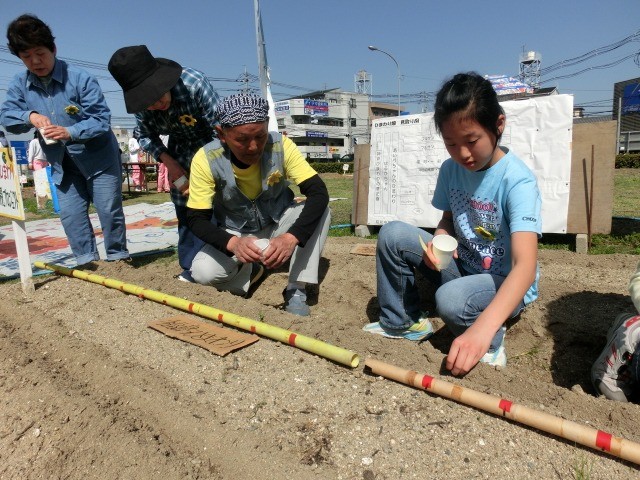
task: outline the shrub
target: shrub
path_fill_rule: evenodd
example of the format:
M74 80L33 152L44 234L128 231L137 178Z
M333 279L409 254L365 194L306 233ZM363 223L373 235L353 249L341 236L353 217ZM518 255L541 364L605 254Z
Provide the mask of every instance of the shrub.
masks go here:
M350 166L349 167L348 173L353 173L353 162L314 162L309 165L318 173L344 173L343 167L345 164Z
M640 153L627 153L623 154L617 154L615 161L615 168L640 168Z

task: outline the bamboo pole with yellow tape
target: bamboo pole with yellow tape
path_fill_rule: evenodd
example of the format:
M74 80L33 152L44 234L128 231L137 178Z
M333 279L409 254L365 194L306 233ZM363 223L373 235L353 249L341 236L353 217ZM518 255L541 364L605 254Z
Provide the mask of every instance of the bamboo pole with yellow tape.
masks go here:
M353 352L310 337L303 336L282 328L227 312L205 305L142 287L92 273L67 268L42 262L34 262L35 267L42 269L48 269L60 274L80 279L112 288L185 311L247 331L290 345L353 368L357 367L359 363L359 356Z
M520 405L499 397L456 385L436 378L382 362L368 357L365 361L365 368L369 368L374 374L417 388L421 388L438 395L526 425L597 450L603 451L640 465L640 444L614 436L606 432L589 427Z

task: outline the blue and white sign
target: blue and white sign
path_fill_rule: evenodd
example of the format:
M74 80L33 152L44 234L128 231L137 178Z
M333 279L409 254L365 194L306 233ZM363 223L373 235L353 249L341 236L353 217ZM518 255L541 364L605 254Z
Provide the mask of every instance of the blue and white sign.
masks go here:
M622 114L640 113L640 84L634 83L625 86L623 94L622 105Z
M15 159L17 164L21 164L26 165L28 164L28 151L29 141L12 141L11 145Z
M290 112L290 104L288 100L286 101L280 101L275 103L274 106L276 117L280 117L288 115Z
M533 93L533 88L517 79L506 75L485 75L485 78L491 82L494 89L498 95L504 95L524 93Z
M329 106L328 102L324 101L304 99L304 112L306 115L323 116L328 116L328 110Z
M311 131L306 131L306 135L307 137L326 138L328 137L328 133L327 132Z

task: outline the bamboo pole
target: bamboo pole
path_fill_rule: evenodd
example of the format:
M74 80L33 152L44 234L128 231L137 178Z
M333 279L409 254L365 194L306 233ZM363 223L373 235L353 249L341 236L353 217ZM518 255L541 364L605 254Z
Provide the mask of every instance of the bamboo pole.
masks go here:
M38 268L51 270L59 274L77 278L112 288L185 311L247 331L290 345L353 368L357 367L359 363L359 356L353 352L327 343L323 341L300 335L288 330L262 322L254 320L198 303L166 294L95 274L36 261L34 265Z
M511 401L463 387L429 376L388 364L368 357L365 361L365 367L370 368L373 373L416 388L420 388L449 399L535 428L597 450L603 451L640 465L640 444L617 437L606 432L589 427L520 405L516 404Z

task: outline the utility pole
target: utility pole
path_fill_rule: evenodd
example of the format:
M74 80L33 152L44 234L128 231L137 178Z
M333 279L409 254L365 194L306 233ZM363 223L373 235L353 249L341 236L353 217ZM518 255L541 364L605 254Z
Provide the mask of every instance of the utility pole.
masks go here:
M249 77L246 66L244 68L244 73L243 73L241 82L243 83L242 91L243 95L249 93Z

